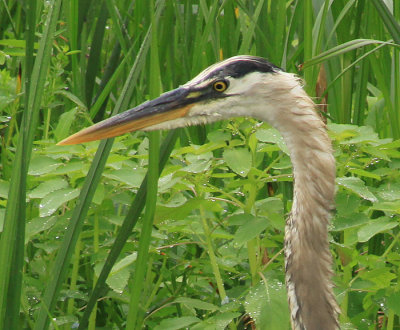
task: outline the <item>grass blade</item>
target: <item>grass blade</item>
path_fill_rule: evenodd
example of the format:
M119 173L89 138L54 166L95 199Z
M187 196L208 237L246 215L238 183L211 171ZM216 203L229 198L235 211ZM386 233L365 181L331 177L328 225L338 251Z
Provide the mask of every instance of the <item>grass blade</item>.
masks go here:
M47 71L50 62L53 38L55 31L61 4L61 0L54 0L49 6L45 26L32 72L26 110L24 114L14 164L4 224L0 245L0 262L2 266L0 270L0 310L0 328L9 329L18 328L21 287L22 262L24 245L26 185L27 170L31 154L34 135L37 126L41 100L43 93ZM32 34L29 38L30 51L32 51ZM27 35L35 32L31 29Z
M144 214L135 269L132 281L133 285L131 293L127 322L127 329L133 329L141 328L141 315L139 315L140 297L143 290L144 279L146 275L146 271L148 267L147 262L150 244L155 211L156 207L158 182L159 172L158 168L159 156L159 131L149 132L149 160L146 202L145 214ZM158 51L158 28L157 21L153 14L152 21L151 47L150 58L150 97L154 98L161 94L160 69L160 61ZM151 8L154 9L154 0L151 4Z
M338 55L340 55L358 48L373 44L382 44L389 45L397 47L400 47L400 46L389 41L384 41L369 39L355 39L332 48L318 55L307 61L303 64L303 68L309 68L309 67L317 64L327 60Z
M372 0L372 2L381 16L382 20L389 32L392 36L393 40L398 44L400 44L400 26L393 15L390 12L383 0Z

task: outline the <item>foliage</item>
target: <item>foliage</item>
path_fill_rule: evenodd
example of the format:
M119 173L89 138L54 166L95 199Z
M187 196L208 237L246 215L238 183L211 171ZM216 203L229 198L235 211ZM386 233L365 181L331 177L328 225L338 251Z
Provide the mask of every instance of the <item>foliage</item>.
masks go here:
M265 124L246 118L206 126L149 135L139 132L107 141L64 147L56 146L55 142L92 123L177 86L217 60L242 53L267 57L274 63L305 78L307 91L313 96L328 119L337 162L337 194L330 239L334 258L336 294L342 310L341 323L343 328L356 329L395 328L399 326L399 302L400 124L399 30L400 4L395 1L235 1L69 1L58 9L59 1L55 0L41 3L10 1L0 6L0 117L2 134L0 196L1 233L0 280L4 289L0 294L0 328L88 327L176 329L250 328L256 324L259 329L289 329L282 250L285 218L291 207L293 177L289 156L279 133Z

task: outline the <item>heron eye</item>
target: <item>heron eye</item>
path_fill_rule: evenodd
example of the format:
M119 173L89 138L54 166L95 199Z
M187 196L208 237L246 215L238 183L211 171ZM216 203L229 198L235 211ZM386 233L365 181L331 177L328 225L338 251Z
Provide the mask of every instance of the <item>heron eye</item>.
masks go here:
M225 91L227 89L228 85L226 81L224 80L220 80L215 82L214 81L213 88L216 92L220 92L220 93Z

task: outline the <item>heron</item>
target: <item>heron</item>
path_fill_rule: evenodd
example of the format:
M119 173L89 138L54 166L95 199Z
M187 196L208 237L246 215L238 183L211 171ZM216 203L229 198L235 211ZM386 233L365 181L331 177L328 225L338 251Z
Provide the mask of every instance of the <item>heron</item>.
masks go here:
M335 185L335 161L330 140L327 133L326 126L317 111L314 103L304 90L302 80L294 74L286 72L262 57L242 55L223 60L209 67L185 84L156 98L80 131L61 141L58 145L67 145L114 137L129 132L140 130L146 131L175 128L208 123L235 117L251 117L267 122L280 132L289 150L293 168L294 184L292 209L286 221L284 245L286 282L291 324L294 330L340 329L338 319L340 311L334 295L332 277L332 258L329 247L328 232L331 214L334 205Z

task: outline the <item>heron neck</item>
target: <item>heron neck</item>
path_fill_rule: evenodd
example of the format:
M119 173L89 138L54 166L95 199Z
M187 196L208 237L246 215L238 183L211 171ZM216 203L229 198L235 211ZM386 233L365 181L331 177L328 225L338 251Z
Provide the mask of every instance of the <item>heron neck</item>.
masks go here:
M324 329L329 330L338 329L338 316L339 312L333 292L331 278L332 274L331 261L328 238L328 229L330 214L334 201L335 179L335 162L332 152L331 143L326 131L325 125L314 110L314 104L305 94L289 108L279 109L279 115L271 122L282 134L290 152L294 175L294 193L291 213L286 223L285 234L285 253L286 281L292 324L293 329L305 329L309 330Z

